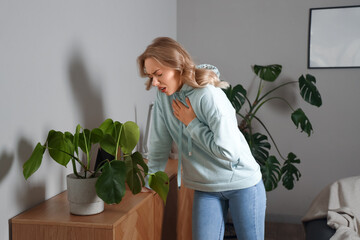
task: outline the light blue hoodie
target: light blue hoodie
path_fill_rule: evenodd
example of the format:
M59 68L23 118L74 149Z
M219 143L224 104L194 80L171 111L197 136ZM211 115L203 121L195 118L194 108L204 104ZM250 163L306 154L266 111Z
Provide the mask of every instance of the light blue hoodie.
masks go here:
M153 111L152 126L150 136L150 146L148 160L149 172L153 173L164 170L166 165L173 140L178 148L179 159L178 180L179 186L181 179L181 164L183 172L182 179L186 187L201 191L212 192L216 192L239 189L250 187L258 183L262 177L259 166L253 157L245 138L239 130L236 117L235 111L231 104L222 90L211 85L201 88L193 88L188 85L184 84L179 91L170 96L158 91ZM172 108L172 99L178 99L186 105L185 98L188 97L197 117L187 127L174 116Z

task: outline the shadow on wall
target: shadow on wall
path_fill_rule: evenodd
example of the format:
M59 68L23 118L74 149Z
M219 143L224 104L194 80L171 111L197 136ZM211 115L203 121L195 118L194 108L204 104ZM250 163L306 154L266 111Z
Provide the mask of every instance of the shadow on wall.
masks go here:
M281 98L286 99L286 101L290 103L289 104L293 106L297 106L298 104L298 98L301 97L299 93L298 87L298 83L293 83L295 84L290 84L285 87L277 89L275 92L276 97L277 96L281 96ZM292 112L291 108L289 108L288 104L280 100L277 100L273 101L269 101L268 104L269 108L277 113L283 114L287 116ZM279 78L277 82L273 84L269 88L268 84L264 89L264 93L265 92L271 89L278 87L286 82L296 81L298 79L287 78L289 77L285 77L283 78Z
M100 80L95 80L90 76L89 72L86 68L81 52L78 48L75 48L71 54L69 63L68 68L70 87L74 97L75 103L77 105L77 109L75 109L81 113L82 120L80 124L85 128L89 128L90 129L99 126L105 119L104 109L102 95L100 87L99 89L100 83L96 87L93 83L96 81L100 82Z
M1 164L0 173L0 182L1 182L10 170L12 164L14 159L14 155L15 154L6 152L6 150L2 150L4 151L1 151L0 160L0 166Z
M91 129L98 126L104 121L104 110L101 89L93 85L94 79L91 78L86 68L82 57L79 50L75 50L71 55L68 66L68 72L70 87L74 97L75 103L75 110L80 113L82 127ZM30 183L24 179L24 182L20 181L21 186L15 188L17 206L22 209L28 209L45 200L45 193L46 187L45 182L35 183ZM22 167L31 155L34 148L29 140L22 137L19 139L17 148L20 170L22 173ZM6 151L2 151L0 157L0 162L1 166L0 171L0 182L8 173L14 161L14 154L8 153ZM9 220L9 239L11 239L11 220ZM61 178L59 182L64 182ZM63 167L61 171L65 171Z
M31 183L23 178L23 182L21 182L21 187L17 187L16 194L17 205L22 209L27 209L34 206L40 202L45 200L45 184L44 182L36 184L33 182ZM34 148L30 142L24 138L20 138L18 145L18 156L19 162L21 167L31 155ZM22 173L22 167L21 170Z

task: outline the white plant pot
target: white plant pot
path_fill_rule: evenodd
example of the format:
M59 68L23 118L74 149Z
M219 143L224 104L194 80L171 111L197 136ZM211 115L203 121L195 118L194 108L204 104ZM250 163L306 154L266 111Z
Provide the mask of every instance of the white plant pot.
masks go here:
M67 187L68 199L70 207L70 213L77 215L91 215L99 213L104 210L104 201L97 196L95 188L95 184L98 178L91 178L81 179L77 178L74 174L68 174L67 177Z

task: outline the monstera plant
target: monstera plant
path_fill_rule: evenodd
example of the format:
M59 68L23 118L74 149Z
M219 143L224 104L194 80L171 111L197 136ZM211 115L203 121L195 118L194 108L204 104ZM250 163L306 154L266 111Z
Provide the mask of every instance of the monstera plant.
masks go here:
M97 128L90 130L77 125L75 133L65 132L50 130L47 138L44 144L38 143L34 149L31 156L23 165L23 174L26 180L40 167L45 150L48 150L50 157L62 166L67 166L71 161L73 172L77 178L91 178L97 176L98 178L95 186L97 195L108 204L119 203L123 198L127 184L132 193L136 194L140 192L145 183L144 178L149 175L149 181L150 185L160 196L165 202L169 188L168 177L165 172L148 173L148 168L141 154L133 151L139 140L140 133L137 124L130 121L123 123L107 119ZM96 169L91 169L91 149L95 146L99 146L105 151L114 157L112 158L103 160Z
M291 119L295 126L310 137L313 131L310 121L301 108L294 109L288 100L281 96L273 95L276 91L291 84L298 84L301 97L308 103L315 106L320 107L322 103L321 95L315 85L316 81L315 77L309 74L301 75L297 81L287 81L265 91L264 84L272 84L279 76L282 70L282 66L277 64L265 66L254 65L252 69L256 76L255 80L259 81L257 92L254 100L249 99L247 90L240 84L234 86L230 86L223 90L234 107L240 119L239 129L244 135L250 147L254 157L260 165L266 190L270 191L276 188L281 180L283 185L287 189L293 189L295 183L301 177L301 173L297 167L301 160L292 152L288 153L287 157L283 156L269 130L266 126L264 121L258 117L257 113L268 101L278 100L282 101L292 110ZM257 121L265 132L265 134L256 131L253 127L253 121ZM274 146L277 154L283 160L281 163L275 155L270 155L270 150L272 145Z

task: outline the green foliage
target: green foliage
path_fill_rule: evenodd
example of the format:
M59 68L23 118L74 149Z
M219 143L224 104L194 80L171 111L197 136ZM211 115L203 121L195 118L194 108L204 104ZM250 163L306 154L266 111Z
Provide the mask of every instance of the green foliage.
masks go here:
M24 163L23 174L25 178L26 179L27 179L36 171L37 171L40 166L42 161L42 157L46 149L47 148L39 143L38 143L32 153L32 154L28 160Z
M234 88L231 86L229 86L228 90L227 88L225 92L228 98L232 103L237 113L241 108L245 102L246 99L245 99L247 92L243 87L242 85L236 85Z
M230 101L234 107L237 114L241 119L239 126L247 141L254 157L260 165L266 190L270 191L276 188L281 180L284 187L288 189L293 189L295 182L300 180L301 174L296 166L300 163L300 159L297 159L296 155L291 152L288 154L287 159L282 156L274 139L263 121L256 115L259 109L266 103L275 99L280 100L286 103L292 111L291 118L296 127L301 129L301 132L305 132L310 137L313 131L312 124L301 108L294 110L289 102L284 98L280 96L269 96L276 91L288 85L298 83L301 97L309 104L319 107L322 105L322 100L319 92L315 85L316 81L315 77L309 74L301 75L297 81L289 81L281 84L263 93L263 89L264 81L270 84L276 81L280 75L282 70L282 66L277 64L265 66L254 65L253 70L260 82L257 90L257 94L254 101L250 101L245 90L241 84L234 86L230 86L224 91ZM255 120L263 127L267 135L257 132L253 133L252 121ZM272 143L280 157L284 160L282 165L275 156L269 156L269 152L271 148ZM243 109L247 102L248 108L244 110ZM271 143L267 140L270 136Z
M302 109L299 108L291 114L291 118L293 122L297 127L298 128L300 124L300 126L303 132L304 130L310 137L312 130L313 132L312 126L309 120L305 114Z
M260 77L262 79L266 81L273 82L275 81L280 74L282 70L282 66L277 64L272 65L264 66L254 65L253 69L254 73Z
M298 164L300 163L300 159L296 159L296 155L291 152L288 155L288 159L286 160L282 169L281 169L283 177L282 178L283 185L288 189L293 189L295 180L295 177L297 182L301 176L301 174L300 172L294 164Z
M309 74L307 74L305 78L303 75L299 78L299 83L300 93L304 100L311 104L316 106L319 107L322 105L322 100L320 94L315 85L316 81L315 77Z
M166 204L166 199L169 189L169 180L165 172L156 172L155 174L151 174L149 180L149 186L156 191Z
M275 156L271 156L266 159L265 163L261 165L261 170L263 175L264 183L264 184L266 191L269 191L276 188L278 184L281 174L280 163Z
M38 170L42 162L45 150L48 150L51 158L61 165L66 167L71 160L73 169L74 174L79 178L95 177L100 174L95 186L98 196L108 204L119 203L122 199L125 193L125 186L128 185L133 194L139 193L145 184L144 178L149 174L147 165L139 152L133 152L139 140L140 132L136 123L129 121L123 124L117 121L110 119L106 119L99 127L91 130L83 128L77 124L74 135L69 132L64 133L59 131L50 130L45 144L38 143L34 149L30 157L23 165L23 173L25 180ZM90 153L95 144L100 147L105 151L114 156L113 160L106 159L98 169L90 169L90 163L92 158ZM162 199L165 201L169 189L169 185L164 183L169 181L167 174L160 172L155 175L157 178L152 184L153 189L158 192ZM81 170L84 174L79 174L76 166L80 164ZM83 155L85 155L85 159L80 159Z
M98 179L95 186L97 195L107 203L119 203L122 199L125 194L126 187L125 183L126 173L126 164L122 161L112 161L110 162L106 162L103 167L103 170L101 175Z

